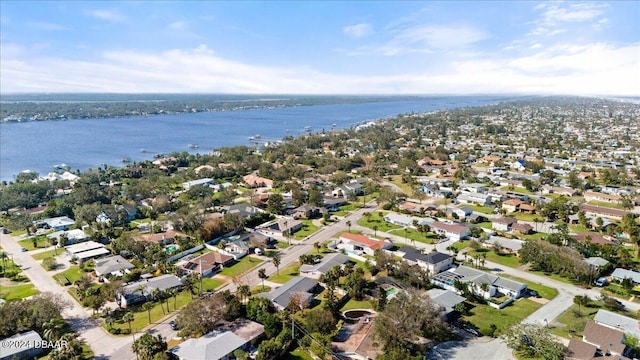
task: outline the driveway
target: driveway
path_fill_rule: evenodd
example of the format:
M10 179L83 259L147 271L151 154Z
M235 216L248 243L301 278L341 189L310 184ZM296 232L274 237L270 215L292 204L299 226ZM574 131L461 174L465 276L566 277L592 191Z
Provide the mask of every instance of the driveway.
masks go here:
M468 341L456 341L439 344L429 351L427 358L431 360L467 360L471 359L494 360L500 360L515 359L512 354L512 350L508 348L504 342L499 339L493 339L486 341L491 338L484 337Z

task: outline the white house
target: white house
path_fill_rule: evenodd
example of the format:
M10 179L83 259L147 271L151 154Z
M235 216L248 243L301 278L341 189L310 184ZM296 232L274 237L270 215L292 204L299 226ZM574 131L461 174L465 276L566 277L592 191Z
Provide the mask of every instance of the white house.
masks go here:
M184 189L187 190L195 186L208 186L213 183L214 180L210 178L203 178L199 179L185 182L182 183Z
M468 236L468 228L462 225L456 224L449 224L438 221L436 221L431 224L432 231L436 233L444 236L455 241L460 241Z
M400 255L404 261L411 265L417 265L429 271L431 275L437 274L450 268L453 264L453 257L447 254L438 252L423 253L415 248L407 247L401 247L395 253Z
M365 254L373 256L376 250L389 249L394 245L391 242L372 239L363 235L347 233L343 233L340 237L337 247L345 250L348 255L360 255Z
M455 286L456 281L469 284L476 293L487 299L500 294L508 296L515 299L525 295L527 289L527 285L516 281L504 278L472 268L464 266L459 266L456 268L445 271L436 275L432 278L432 282L439 287L453 291L458 291Z

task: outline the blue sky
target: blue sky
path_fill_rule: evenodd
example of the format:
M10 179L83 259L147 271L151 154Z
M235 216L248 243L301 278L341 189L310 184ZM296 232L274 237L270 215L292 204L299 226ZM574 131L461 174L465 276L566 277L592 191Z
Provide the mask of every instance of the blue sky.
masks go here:
M473 94L493 93L608 95L640 96L640 1L597 2L453 1L447 2L349 1L207 2L174 2L22 1L2 0L0 6L0 93L35 92L205 93L356 94Z

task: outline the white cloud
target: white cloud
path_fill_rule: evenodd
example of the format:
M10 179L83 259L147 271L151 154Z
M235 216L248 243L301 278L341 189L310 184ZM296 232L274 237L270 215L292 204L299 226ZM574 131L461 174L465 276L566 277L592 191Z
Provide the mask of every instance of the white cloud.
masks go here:
M64 31L69 30L69 28L59 24L48 22L27 22L25 25L32 28L40 30L49 31Z
M127 17L115 10L99 9L95 10L89 11L85 14L103 20L114 22L123 22L127 20Z
M541 11L540 17L532 22L534 28L530 31L528 35L537 36L541 35L548 36L554 36L568 31L564 26L570 23L580 23L587 22L599 24L606 23L606 19L595 20L602 16L608 5L600 3L589 3L585 2L575 3L550 2L540 4L534 7L534 10Z
M0 93L23 92L144 92L256 93L365 94L369 93L388 94L425 94L520 93L595 95L639 95L640 44L618 47L602 43L596 43L589 45L575 46L571 45L542 48L536 53L523 56L499 54L459 58L451 62L448 68L433 70L422 68L393 75L341 75L306 67L278 67L258 66L223 58L204 45L189 50L173 49L161 52L121 51L106 51L100 60L91 62L59 58L40 58L29 56L18 46L3 43L3 51L0 55L0 70L4 79L0 84Z
M373 28L371 24L365 23L361 23L353 25L347 26L343 28L343 32L349 36L355 38L360 38L365 37L373 33Z
M187 23L183 21L177 21L169 24L169 28L175 30L179 30L183 29L187 27Z

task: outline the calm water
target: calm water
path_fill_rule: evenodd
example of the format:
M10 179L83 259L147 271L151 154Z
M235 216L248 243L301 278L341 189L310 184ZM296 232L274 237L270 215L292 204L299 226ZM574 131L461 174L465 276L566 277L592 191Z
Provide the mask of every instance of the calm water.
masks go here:
M361 104L324 105L287 108L167 115L144 117L10 123L0 124L0 180L12 180L18 172L29 169L44 175L51 171L53 165L64 163L75 169L84 170L105 164L121 166L123 158L127 157L134 161L153 159L154 153L165 153L185 151L206 153L213 149L225 146L250 145L249 137L259 134L263 140L279 140L286 136L304 133L306 127L310 127L312 132L330 131L335 123L335 129L348 128L364 121L391 117L399 114L484 105L509 100L509 98L496 96L474 96L470 97L435 97L422 100L367 103ZM188 144L198 144L198 149L189 148Z

